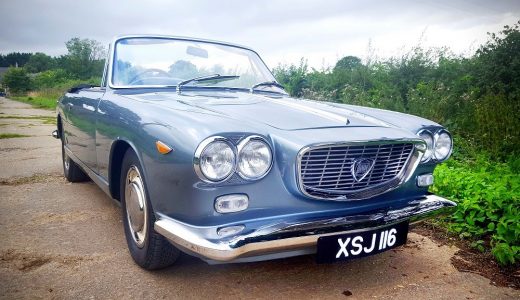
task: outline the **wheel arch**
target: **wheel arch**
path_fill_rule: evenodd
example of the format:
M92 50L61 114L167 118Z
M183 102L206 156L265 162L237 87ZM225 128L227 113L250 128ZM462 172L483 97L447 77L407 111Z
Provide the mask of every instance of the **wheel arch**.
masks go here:
M111 147L109 165L108 175L109 183L109 190L112 198L118 201L122 200L121 199L120 194L120 183L122 162L125 154L128 149L132 149L132 150L136 155L143 169L144 169L140 155L133 144L127 140L123 139L119 139L114 141Z

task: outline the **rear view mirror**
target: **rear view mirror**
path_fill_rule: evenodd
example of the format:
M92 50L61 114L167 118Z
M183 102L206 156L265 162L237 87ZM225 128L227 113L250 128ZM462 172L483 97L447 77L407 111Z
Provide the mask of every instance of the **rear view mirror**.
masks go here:
M196 47L190 46L188 46L186 52L186 53L190 55L204 58L208 58L208 51L204 49Z

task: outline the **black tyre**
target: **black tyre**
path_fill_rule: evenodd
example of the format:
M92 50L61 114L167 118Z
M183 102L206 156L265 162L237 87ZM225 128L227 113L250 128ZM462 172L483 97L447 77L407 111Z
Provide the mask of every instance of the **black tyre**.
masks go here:
M89 180L89 178L81 168L67 155L65 151L63 137L62 138L62 160L64 173L64 177L70 182L81 182Z
M167 267L173 264L177 259L179 255L179 250L172 245L162 236L156 232L153 227L155 221L155 217L151 203L149 199L146 187L146 182L138 158L132 149L128 149L123 159L121 172L120 191L125 235L130 253L135 262L144 269L152 270Z

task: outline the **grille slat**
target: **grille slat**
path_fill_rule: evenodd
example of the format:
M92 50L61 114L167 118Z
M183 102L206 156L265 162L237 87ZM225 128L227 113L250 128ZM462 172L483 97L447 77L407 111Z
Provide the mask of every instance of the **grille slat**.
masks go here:
M340 145L307 150L301 157L300 165L302 188L309 195L321 198L336 198L344 194L348 200L350 195L354 195L362 190L365 198L370 195L370 190L374 193L379 193L382 185L398 184L397 178L410 158L414 147L413 143L397 143L391 144L347 145ZM374 162L372 167L363 179L359 180L355 179L352 173L354 161L363 159Z

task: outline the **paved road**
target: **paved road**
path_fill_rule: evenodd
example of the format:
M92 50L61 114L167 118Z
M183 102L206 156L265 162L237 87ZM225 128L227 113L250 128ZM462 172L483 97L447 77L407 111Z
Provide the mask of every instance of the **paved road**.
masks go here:
M329 265L317 265L311 256L248 264L209 265L195 258L183 256L175 267L155 272L144 271L135 265L128 253L123 233L120 209L93 183L69 184L62 178L59 141L51 138L50 133L54 128L45 117L53 116L52 112L32 108L28 105L0 98L0 133L16 133L31 137L0 139L0 298L74 298L113 298L117 299L138 298L264 298L377 299L399 298L452 299L520 299L520 291L492 286L487 279L475 274L458 272L450 263L450 258L458 250L454 247L439 246L426 237L411 232L407 246L380 255L351 262Z

